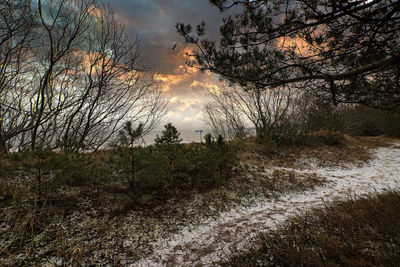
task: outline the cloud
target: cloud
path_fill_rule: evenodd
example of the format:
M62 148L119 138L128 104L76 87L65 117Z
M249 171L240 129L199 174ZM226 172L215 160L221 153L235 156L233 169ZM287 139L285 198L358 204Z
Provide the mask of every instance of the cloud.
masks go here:
M178 51L186 46L184 39L176 32L175 25L177 22L197 24L204 20L207 22L208 27L207 34L211 34L213 38L217 36L221 18L218 10L210 5L208 1L166 0L104 0L104 3L115 9L115 14L118 19L125 23L128 34L135 38L137 34L141 42L142 55L145 63L151 67L157 72L165 73L174 68L169 65L174 64L179 65L183 62L178 58L174 58L174 54L171 48L174 43L178 42Z
M207 34L213 39L217 39L219 35L219 27L223 21L217 8L213 7L207 1L167 0L104 0L104 2L114 9L116 18L124 23L128 35L133 39L139 38L140 44L140 56L145 66L153 70L156 74L156 79L159 83L163 91L167 92L172 96L169 113L165 119L184 129L192 129L205 123L200 120L201 116L203 103L207 97L207 91L212 87L216 77L209 73L203 73L186 65L187 58L185 53L191 53L192 49L176 31L175 26L178 22L196 25L204 20L207 24ZM176 50L171 49L176 42L177 44Z
M190 99L181 99L172 104L171 102L170 110L167 114L166 119L165 117L165 122L172 122L178 129L193 130L200 128L205 128L205 123L202 119L202 101Z

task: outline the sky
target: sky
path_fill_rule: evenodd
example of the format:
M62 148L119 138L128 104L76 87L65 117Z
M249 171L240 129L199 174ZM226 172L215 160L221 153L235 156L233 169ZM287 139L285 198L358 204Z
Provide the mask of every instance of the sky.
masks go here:
M222 22L222 15L218 9L210 4L207 0L104 0L103 2L108 5L114 10L116 18L125 24L126 31L132 39L139 38L140 42L140 52L144 65L155 72L162 88L171 98L168 115L158 128L170 121L181 131L192 131L206 128L202 113L202 108L207 99L207 91L217 83L218 79L215 75L208 73L203 73L186 65L185 53L190 51L190 47L176 31L175 26L177 22L195 25L204 20L207 25L207 36L214 40L218 38L219 27ZM177 43L176 50L171 48Z

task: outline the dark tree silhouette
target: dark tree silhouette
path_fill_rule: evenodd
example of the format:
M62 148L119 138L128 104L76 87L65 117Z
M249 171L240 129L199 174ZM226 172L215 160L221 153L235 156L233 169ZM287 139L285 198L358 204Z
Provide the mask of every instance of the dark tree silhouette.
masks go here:
M223 12L231 10L223 20L223 24L220 29L221 39L218 43L205 37L205 23L200 23L194 31L192 26L179 23L176 26L179 33L189 42L195 44L197 48L193 55L193 60L187 63L218 74L231 82L246 86L262 88L290 85L309 91L321 98L329 99L335 103L360 103L371 106L391 109L400 105L400 2L380 0L349 0L343 1L321 0L277 0L273 1L261 0L209 0Z
M112 9L104 5L98 0L57 0L53 1L14 0L0 2L0 153L6 153L12 148L20 150L36 150L42 147L48 149L79 150L97 150L103 147L114 137L127 121L136 123L143 122L143 135L154 128L165 113L168 99L164 97L152 72L143 71L144 67L140 57L138 40L130 40L123 25L115 17Z
M155 144L159 146L163 146L164 145L166 146L178 144L183 140L180 138L180 134L172 123L169 123L164 126L165 130L162 131L162 135L161 137L157 135L156 139L155 140Z

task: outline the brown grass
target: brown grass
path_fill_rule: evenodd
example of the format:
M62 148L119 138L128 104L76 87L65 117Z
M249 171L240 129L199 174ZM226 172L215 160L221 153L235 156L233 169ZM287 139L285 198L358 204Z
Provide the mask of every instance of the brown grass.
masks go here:
M384 193L355 200L351 199L343 202L338 202L328 205L323 209L318 209L292 219L278 230L260 235L249 251L239 255L233 255L229 261L223 262L222 266L400 266L400 191L388 191Z
M340 137L336 137L340 141L334 144L327 144L323 138L319 139L315 139L313 143L309 143L301 146L291 146L273 147L266 145L256 143L254 138L249 138L246 143L246 150L241 155L242 162L246 162L250 164L262 167L268 164L275 166L297 168L309 167L307 162L311 160L320 167L340 166L352 164L359 165L370 159L371 154L370 150L386 146L399 139L384 136L374 137L353 137L345 134ZM320 136L329 135L327 131L320 131L314 134Z

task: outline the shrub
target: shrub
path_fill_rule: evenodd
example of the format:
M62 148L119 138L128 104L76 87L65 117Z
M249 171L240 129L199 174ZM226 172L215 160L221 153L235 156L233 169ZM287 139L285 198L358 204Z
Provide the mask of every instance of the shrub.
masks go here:
M390 111L385 111L374 109L359 105L351 107L344 111L344 114L346 126L345 132L352 135L367 136L371 136L384 135L391 136L400 137L400 108Z
M135 155L133 147L135 141L143 136L144 124L139 123L137 127L134 129L131 122L127 121L122 129L119 133L119 138L117 141L117 146L118 144L120 149L128 150L129 156L126 158L129 158L130 162L125 164L123 169L125 172L129 186L129 189L132 190L136 188L135 167Z
M224 141L222 137L219 137L217 142L210 140L206 145L198 144L185 144L153 145L145 147L134 147L133 152L136 160L135 165L136 170L135 175L137 191L134 191L140 196L145 195L152 195L159 198L166 197L167 192L183 190L187 191L208 189L222 184L228 181L232 168L236 162L237 158L237 149L234 144L229 144ZM118 163L122 169L127 166L128 151L120 149Z
M344 122L344 115L342 111L343 107L336 107L330 103L302 95L292 100L290 112L287 112L282 116L275 118L275 122L263 128L256 128L257 142L260 143L266 144L273 147L279 145L301 145L313 143L315 139L313 132L324 130L323 131L339 133L343 132L345 127Z
M162 133L162 135L160 138L157 134L157 136L155 140L155 143L157 146L168 145L166 146L170 145L179 144L182 140L179 136L181 135L180 134L174 126L170 123L169 123L163 127L165 127L165 129Z
M206 145L206 146L210 146L212 142L212 135L209 133L204 136L204 137Z
M70 150L57 152L44 149L21 153L11 153L8 158L0 161L0 166L4 166L8 169L21 170L21 174L33 177L38 193L42 193L44 184L48 190L66 186L93 186L112 189L114 185L119 193L127 194L132 201L132 207L139 201L148 201L154 199L165 199L181 193L189 193L195 190L207 190L226 183L229 179L233 167L237 160L237 146L234 142L227 143L220 135L215 142L211 135L205 144L180 144L179 132L169 123L162 137L157 137L158 144L144 147L133 146L133 129L124 128L120 135L119 145L114 146L112 150L87 153L82 153Z

